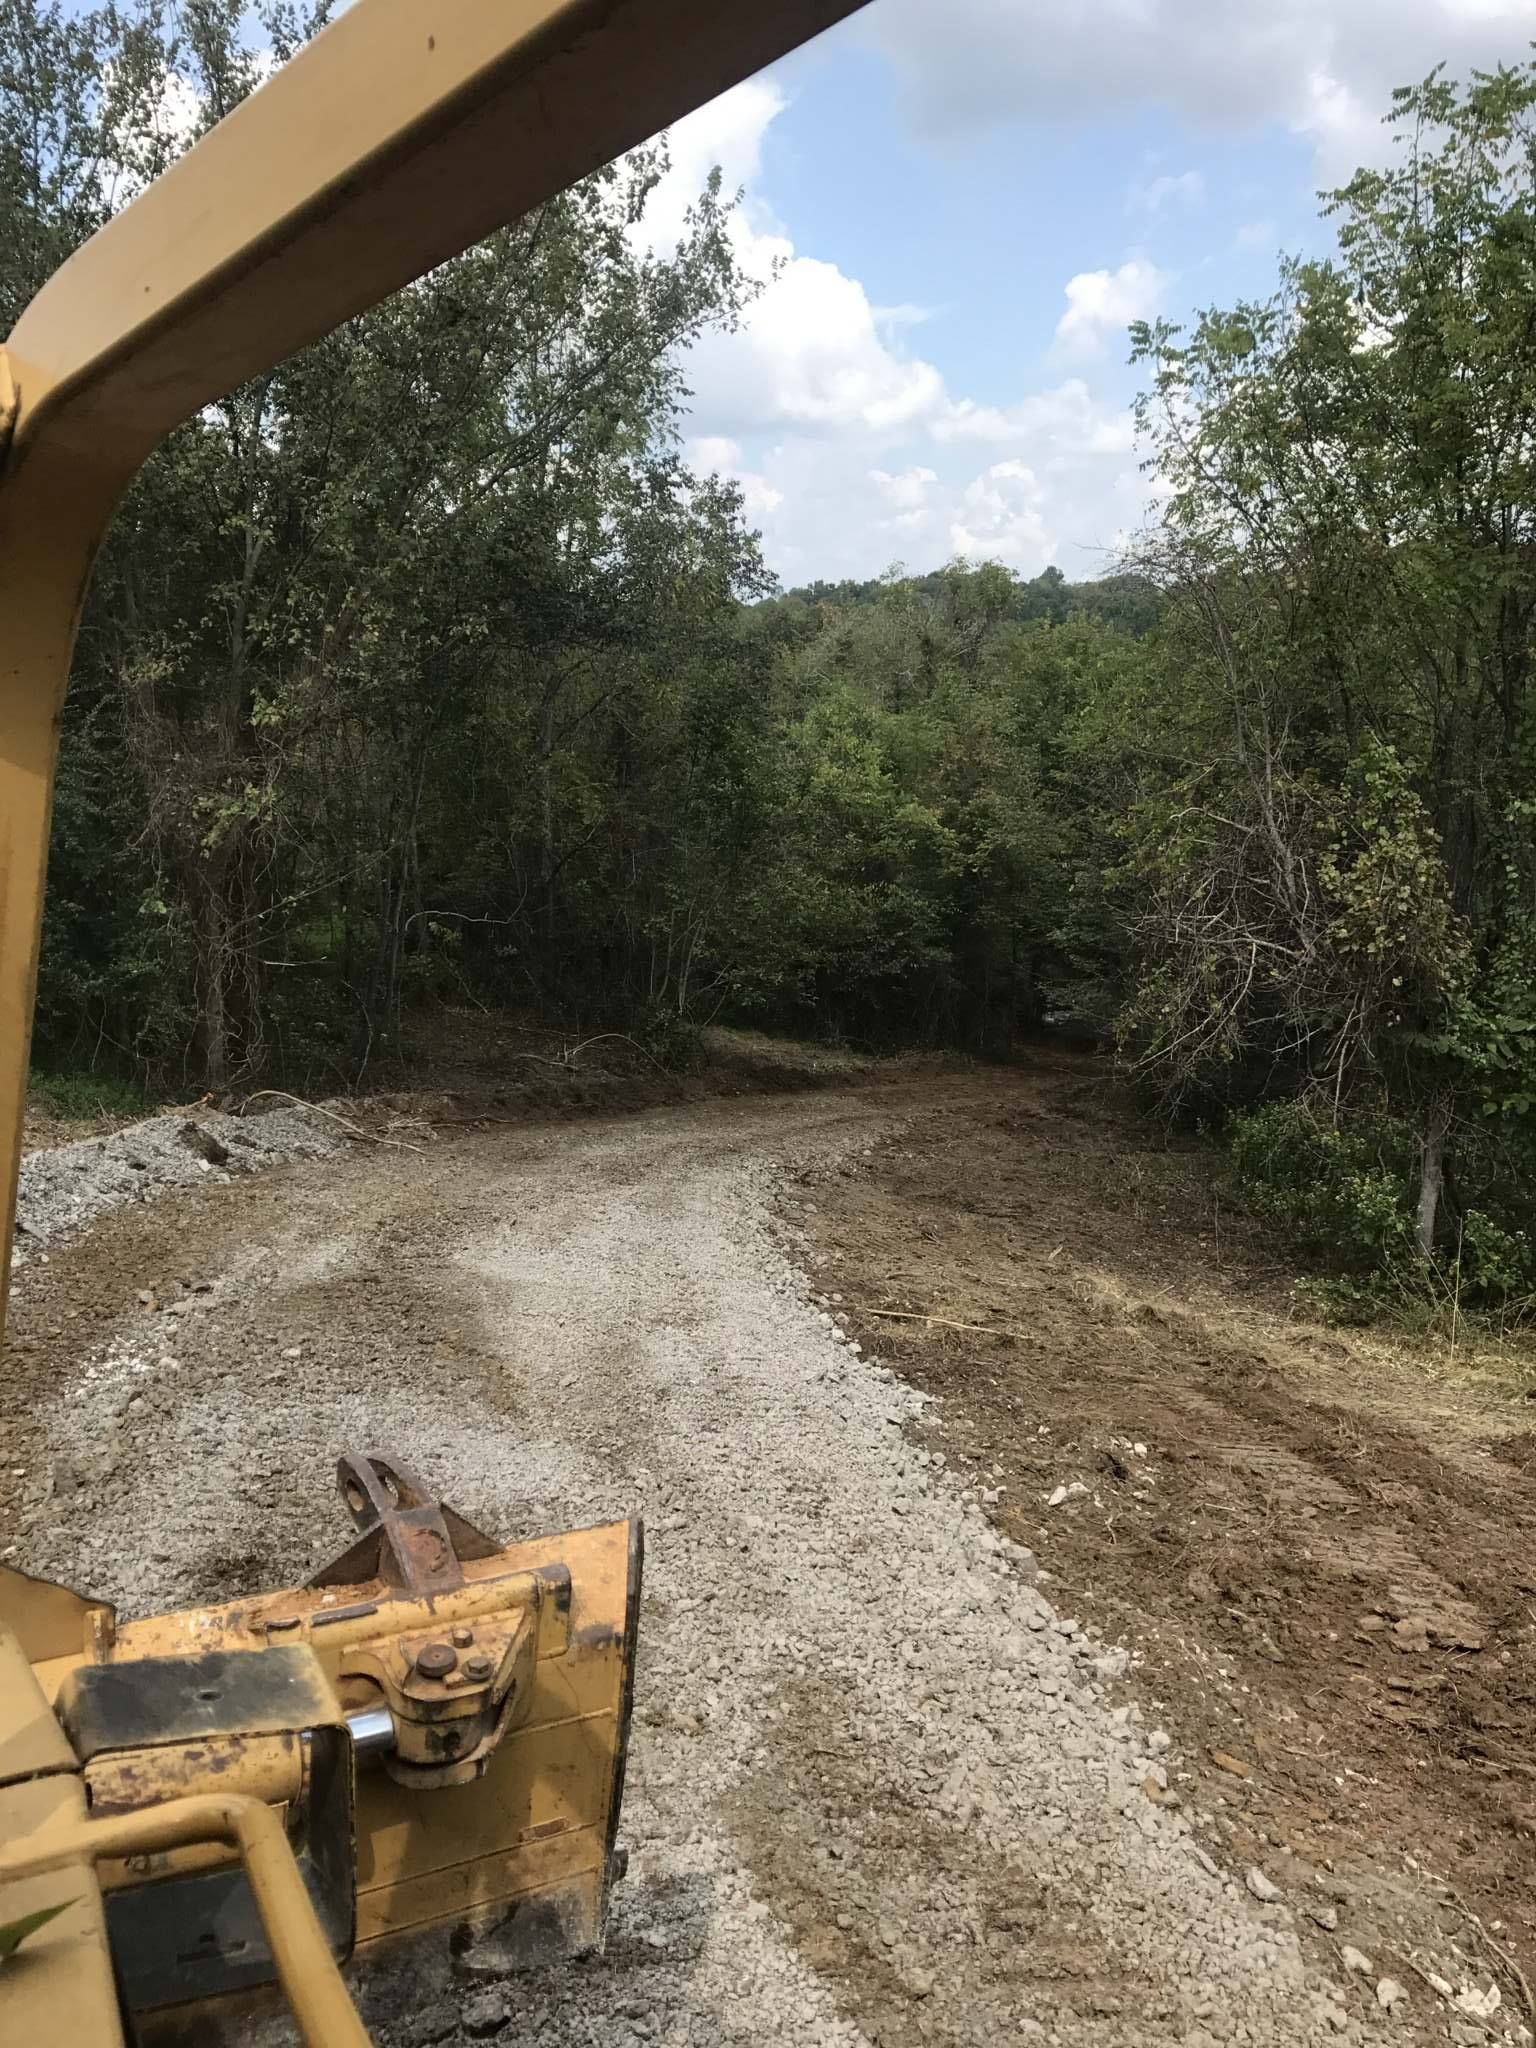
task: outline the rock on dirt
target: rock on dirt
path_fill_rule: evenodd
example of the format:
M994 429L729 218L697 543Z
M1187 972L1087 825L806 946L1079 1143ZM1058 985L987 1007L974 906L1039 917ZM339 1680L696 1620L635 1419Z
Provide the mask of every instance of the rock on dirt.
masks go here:
M205 1179L328 1154L344 1141L338 1127L314 1111L293 1106L247 1117L200 1111L195 1120L176 1114L147 1119L118 1132L27 1155L22 1164L16 1204L20 1259L122 1204L151 1201Z
M496 1987L474 1993L465 2003L461 2017L462 2032L472 2039L479 2040L498 2034L511 2023L514 2011L513 2001L506 1988Z
M456 2032L459 2024L459 2008L452 2002L443 2000L423 2008L409 2017L397 2031L400 2048L431 2048Z

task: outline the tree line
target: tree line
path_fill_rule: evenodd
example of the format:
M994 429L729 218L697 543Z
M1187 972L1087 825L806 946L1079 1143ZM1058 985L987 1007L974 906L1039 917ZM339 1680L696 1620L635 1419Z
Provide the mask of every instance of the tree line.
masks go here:
M981 563L775 592L732 481L692 473L681 456L689 342L740 320L757 289L736 266L719 177L699 191L675 247L651 247L645 208L668 164L664 141L632 154L187 425L143 472L106 543L87 608L63 736L38 1013L38 1057L182 1086L355 1085L398 1048L406 1018L437 1001L512 1006L565 1027L624 1029L666 1060L716 1016L879 1045L922 1042L1006 1057L1024 1032L1069 1015L1103 1036L1166 1111L1221 1127L1253 1201L1335 1262L1337 1290L1522 1302L1535 1288L1536 910L1530 667L1536 592L1536 68L1527 63L1458 85L1438 74L1395 100L1396 154L1327 198L1338 253L1284 264L1268 299L1134 330L1144 447L1165 486L1161 515L1114 576L1079 584ZM317 27L325 12L200 0L73 13L41 0L0 0L0 331L68 251Z

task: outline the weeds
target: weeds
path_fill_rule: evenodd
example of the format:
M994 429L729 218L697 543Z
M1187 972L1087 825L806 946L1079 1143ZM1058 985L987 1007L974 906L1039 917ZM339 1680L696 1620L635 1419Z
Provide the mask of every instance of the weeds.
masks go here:
M1416 1128L1405 1118L1380 1113L1356 1117L1338 1125L1317 1116L1305 1100L1272 1103L1233 1120L1229 1144L1237 1181L1250 1208L1282 1228L1302 1252L1326 1262L1328 1270L1299 1281L1297 1295L1309 1308L1335 1322L1362 1324L1385 1319L1420 1334L1445 1334L1454 1346L1469 1321L1516 1328L1527 1319L1536 1289L1536 1250L1500 1155L1475 1126L1462 1129L1457 1150L1456 1194L1442 1209L1448 1240L1431 1260L1420 1257L1414 1240L1414 1214L1420 1161Z
M63 1119L80 1120L112 1116L132 1117L145 1113L151 1106L140 1087L108 1074L85 1071L47 1073L33 1070L29 1077L29 1090L49 1112Z

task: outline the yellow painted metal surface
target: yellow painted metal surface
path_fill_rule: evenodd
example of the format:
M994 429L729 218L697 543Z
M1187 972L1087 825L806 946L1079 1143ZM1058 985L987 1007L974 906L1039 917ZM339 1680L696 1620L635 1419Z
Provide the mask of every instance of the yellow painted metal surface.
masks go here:
M60 457L35 469L23 489L0 478L0 1335L3 1329L14 1214L14 1193L25 1091L58 725L80 607L95 548L124 478Z
M14 1955L0 1967L0 2040L9 2043L57 2043L79 2048L118 2048L122 2035L100 1889L88 1863L67 1863L0 1882L0 1925L55 1906L65 1909L28 1937ZM85 1795L78 1775L58 1774L0 1787L0 1843L11 1844L85 1825Z
M57 1773L73 1773L79 1769L75 1755L34 1676L23 1645L11 1631L0 1625L0 1786Z
M520 1610L543 1575L569 1584L569 1605L541 1601L530 1696L497 1744L483 1775L464 1785L422 1791L396 1782L380 1768L359 1773L357 1792L358 1946L443 1920L481 1927L539 1892L560 1890L569 1946L590 1946L600 1938L628 1727L639 1569L637 1525L623 1522L521 1544L464 1566L465 1586L426 1603L401 1596L377 1581L339 1592L289 1591L125 1623L109 1654L115 1660L258 1648L269 1641L309 1644L345 1704L363 1704L348 1678L374 1669L376 1645L395 1637L451 1636L454 1627ZM77 1653L39 1664L36 1674L47 1698L58 1698L86 1658ZM188 1782L179 1774L158 1785L141 1777L144 1798L179 1794ZM156 1867L164 1874L203 1864L207 1855L197 1850Z
M859 0L778 0L770 7L726 7L717 0L455 0L451 7L424 7L419 0L359 0L64 266L20 320L11 339L22 397L19 443L37 434L44 412L70 417L66 433L81 450L137 443L140 457L179 419L553 194L855 9Z
M10 1566L0 1565L0 1623L14 1634L29 1664L77 1653L90 1645L97 1628L105 1628L109 1636L115 1621L111 1607L58 1584L33 1577Z
M0 1927L44 1911L52 1914L0 1968L0 2041L53 2038L114 2048L120 2037L117 2002L100 1890L90 1866L42 1870L0 1881ZM86 1795L76 1759L27 1660L25 1645L0 1625L0 1846L80 1826L86 1814Z
M29 1833L0 1845L0 1898L54 1875L64 1880L62 1889L91 1880L97 1859L134 1857L211 1841L225 1841L238 1851L274 1957L281 1985L307 2048L368 2048L368 2040L317 1919L277 1814L262 1800L239 1794L203 1793L104 1820L83 1819L83 1798L78 1814L55 1813ZM2 1987L6 2027L14 2026L9 1987ZM104 2037L84 2031L66 2040L97 2041ZM76 1785L79 1780L36 1781L37 1785Z
M169 1744L152 1750L112 1753L91 1762L83 1771L93 1815L101 1818L133 1811L163 1800L184 1796L215 1782L224 1790L259 1798L271 1805L283 1805L302 1796L306 1778L305 1748L297 1733L214 1737L202 1742ZM130 1881L135 1874L102 1872L105 1883Z

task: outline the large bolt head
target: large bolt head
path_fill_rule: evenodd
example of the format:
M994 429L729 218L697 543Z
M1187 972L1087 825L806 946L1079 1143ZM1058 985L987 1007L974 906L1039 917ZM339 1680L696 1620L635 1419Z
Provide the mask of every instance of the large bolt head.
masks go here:
M415 1668L423 1676L434 1679L443 1679L457 1667L458 1659L455 1651L447 1642L433 1641L420 1647L415 1654Z
M475 1652L464 1659L462 1668L465 1676L474 1682L486 1682L494 1676L496 1668L496 1660L487 1652L482 1650Z

